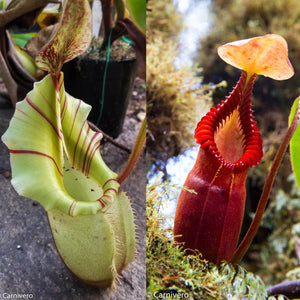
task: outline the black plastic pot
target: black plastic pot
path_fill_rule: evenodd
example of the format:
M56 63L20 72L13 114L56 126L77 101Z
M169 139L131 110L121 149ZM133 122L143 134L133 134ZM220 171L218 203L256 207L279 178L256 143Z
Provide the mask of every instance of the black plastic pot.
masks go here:
M63 70L65 77L65 85L66 91L74 97L78 98L91 105L92 109L89 115L88 119L95 124L102 130L109 135L115 138L121 133L129 100L131 95L135 73L136 59L127 59L119 62L112 60L108 62L106 77L104 77L106 61L102 60L97 60L85 58L77 58L64 65ZM105 79L104 98L102 92L103 82Z

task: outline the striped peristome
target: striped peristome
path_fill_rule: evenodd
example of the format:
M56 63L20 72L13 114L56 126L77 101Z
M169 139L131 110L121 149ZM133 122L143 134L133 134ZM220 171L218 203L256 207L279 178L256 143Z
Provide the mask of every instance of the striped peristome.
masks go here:
M9 129L2 138L8 147L11 155L12 170L13 174L12 184L19 193L40 202L47 210L55 208L72 215L96 213L99 209L104 209L107 204L112 201L120 186L116 180L117 175L108 168L102 158L99 150L102 134L93 131L87 124L87 116L90 110L90 106L66 93L63 82L63 73L59 73L59 77L48 75L41 81L35 84L34 88L23 101L17 103L16 111L11 121ZM70 188L64 184L63 168L66 163L65 159L69 162L74 172L80 172L95 182L104 189L96 201L80 201L70 196L68 192ZM42 190L48 197L40 196Z

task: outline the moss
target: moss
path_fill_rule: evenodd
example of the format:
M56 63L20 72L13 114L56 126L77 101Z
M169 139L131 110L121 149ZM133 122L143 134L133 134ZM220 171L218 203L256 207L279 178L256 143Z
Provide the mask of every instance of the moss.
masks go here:
M168 158L179 155L188 147L193 145L193 139L194 130L202 115L208 111L211 104L211 92L213 89L211 86L202 84L202 78L198 76L201 71L199 68L180 67L176 67L174 63L175 59L178 54L177 50L179 33L182 28L182 20L171 0L165 1L149 1L147 20L147 107L148 137L147 141L148 161L151 166L155 166L157 170L164 170L164 166Z
M110 60L120 61L125 59L136 58L135 50L133 46L127 41L125 41L122 39L118 39L111 45L110 50ZM103 37L98 37L100 38L93 38L93 39L89 48L82 56L83 57L98 60L96 59L106 60L108 51L107 49L100 50L101 47L103 42Z
M154 292L165 291L163 292L183 293L189 297L186 299L234 299L257 299L266 299L266 293L264 285L260 278L238 266L234 268L231 264L224 263L220 268L202 258L200 253L195 252L195 255L186 255L180 244L174 242L172 234L172 226L167 225L168 221L166 217L161 214L162 204L175 199L173 199L180 189L173 185L163 183L161 184L148 185L147 190L147 291L148 299L153 299Z
M147 143L147 147L150 163L158 165L160 164L164 165L168 158L181 154L183 150L192 145L194 130L201 117L209 108L211 104L210 92L211 88L207 86L201 86L201 78L195 76L192 70L184 68L177 69L174 65L174 58L176 55L176 45L170 41L166 42L160 37L156 37L148 46L147 51L147 117L149 137Z
M181 31L183 22L182 15L178 13L174 5L172 0L164 0L166 1L158 0L149 0L147 3L147 38L151 40L154 37L158 35L163 36L168 39L178 36L180 31Z

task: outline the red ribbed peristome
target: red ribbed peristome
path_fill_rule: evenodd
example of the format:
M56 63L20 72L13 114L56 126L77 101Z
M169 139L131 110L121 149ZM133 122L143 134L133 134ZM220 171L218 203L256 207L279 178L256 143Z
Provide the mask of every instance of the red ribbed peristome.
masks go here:
M254 82L256 75L251 77L245 88L247 74L244 70L239 81L231 94L215 108L212 108L199 122L195 131L195 138L197 143L201 144L201 148L210 153L224 166L231 169L235 172L238 172L252 167L260 162L263 154L262 151L262 143L256 123L252 114L253 112L251 108L251 95ZM240 125L244 141L244 154L237 162L229 162L224 159L220 153L215 142L215 135L219 127L237 108L239 112ZM228 141L228 147L230 147L230 141Z

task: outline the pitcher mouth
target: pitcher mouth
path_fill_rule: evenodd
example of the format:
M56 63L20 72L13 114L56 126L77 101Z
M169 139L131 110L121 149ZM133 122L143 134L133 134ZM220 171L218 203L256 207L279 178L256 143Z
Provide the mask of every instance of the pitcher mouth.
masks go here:
M255 74L247 81L247 74L244 70L236 86L230 95L223 101L205 115L198 124L195 133L195 138L198 144L201 144L201 148L209 153L223 166L235 172L241 172L256 165L260 162L263 155L262 148L262 141L260 137L259 130L254 120L253 111L251 108L251 96L253 85L257 75Z

